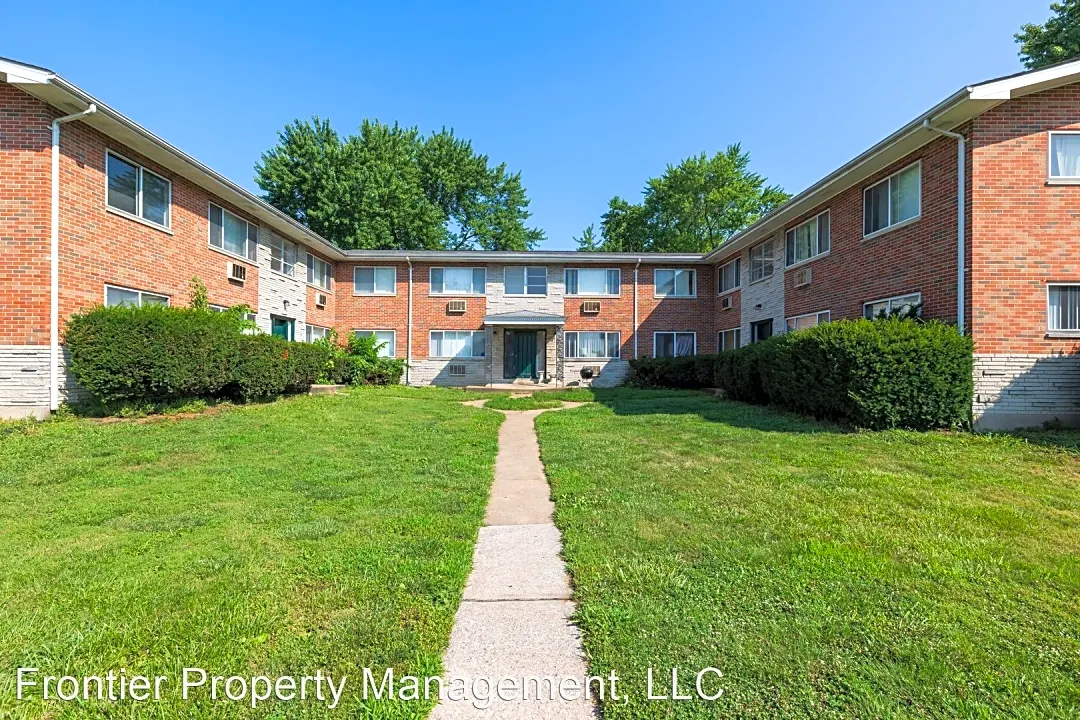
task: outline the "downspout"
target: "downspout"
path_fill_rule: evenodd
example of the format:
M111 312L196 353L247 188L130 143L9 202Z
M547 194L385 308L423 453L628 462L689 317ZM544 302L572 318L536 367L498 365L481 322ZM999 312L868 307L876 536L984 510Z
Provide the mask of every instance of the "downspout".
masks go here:
M412 360L412 337L413 315L413 265L410 258L406 256L406 261L408 264L408 294L407 317L407 361L405 375L407 385L411 383L410 368Z
M634 286L633 309L633 325L634 347L634 359L638 359L638 290L639 268L642 259L639 257L635 265L634 272Z
M958 156L957 180L958 184L957 193L958 212L957 223L958 228L957 249L957 260L958 264L957 277L957 326L960 333L965 334L965 280L966 270L965 266L966 200L966 137L960 133L944 130L931 125L929 119L925 119L922 126L926 129L957 140Z
M50 411L56 411L59 407L59 215L60 177L59 179L60 128L61 124L93 114L97 111L96 104L90 103L86 110L53 119L51 126L51 218L50 243Z

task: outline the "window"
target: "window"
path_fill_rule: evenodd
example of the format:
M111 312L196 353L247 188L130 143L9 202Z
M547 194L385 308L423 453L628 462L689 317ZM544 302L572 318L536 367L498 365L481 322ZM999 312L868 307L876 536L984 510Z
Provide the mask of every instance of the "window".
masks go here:
M734 328L727 330L718 332L718 351L722 352L738 348L741 344L741 328Z
M864 192L864 238L887 228L918 217L921 211L921 165L916 163L869 187Z
M760 281L773 275L774 271L774 241L770 239L750 249L750 282Z
M430 337L429 358L483 358L485 354L485 331L430 331Z
M1054 179L1061 179L1080 180L1080 133L1051 132L1049 136L1049 178Z
M751 342L758 342L771 337L773 330L773 319L767 319L750 323L751 337Z
M319 340L323 340L328 338L330 334L330 329L328 328L308 324L306 327L306 341L310 343Z
M486 268L450 267L435 267L430 269L430 293L434 295L484 295L486 291Z
M1070 284L1053 284L1048 286L1048 331L1062 333L1080 333L1080 285Z
M307 283L327 291L332 291L333 266L329 263L319 258L311 253L306 253L307 279Z
M547 267L505 267L504 272L504 295L547 295Z
M788 332L800 330L816 326L816 325L829 322L831 317L831 311L821 311L823 312L810 313L788 318L786 322Z
M115 209L167 228L171 220L171 183L162 177L138 165L109 152L106 157L107 193L107 205Z
M696 297L696 270L690 269L656 269L655 274L655 297Z
M567 268L564 273L565 291L567 295L592 296L616 296L620 295L621 273L619 269Z
M209 207L209 240L210 246L239 257L255 262L257 258L257 225L248 222L220 207L211 203Z
M564 340L565 346L564 357L575 359L618 359L620 355L620 332L564 332Z
M910 294L869 302L864 304L864 317L868 319L874 319L883 315L887 316L892 314L905 312L909 308L921 304L921 296L919 292Z
M107 285L105 285L105 305L109 307L118 306L133 306L160 305L169 306L170 298L164 295Z
M654 357L675 357L696 355L696 332L656 332L654 336Z
M826 211L786 232L786 265L790 266L828 252L830 248L830 214Z
M375 337L378 346L378 357L391 358L396 357L396 331L392 330L353 330L354 334L358 337Z
M369 267L355 266L354 271L354 295L396 295L396 267Z
M741 287L741 260L737 258L718 268L718 294L722 294Z
M282 274L292 276L297 259L298 251L296 244L272 234L270 243L271 251L271 270Z

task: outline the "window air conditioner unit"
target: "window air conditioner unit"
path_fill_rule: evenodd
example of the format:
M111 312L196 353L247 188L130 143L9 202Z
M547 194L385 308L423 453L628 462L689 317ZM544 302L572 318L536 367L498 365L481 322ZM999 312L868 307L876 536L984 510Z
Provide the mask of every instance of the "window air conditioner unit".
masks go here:
M317 293L315 297L315 304L317 308L325 308L327 301L327 295L323 293Z
M720 310L728 310L732 309L733 301L731 296L725 296L720 299Z
M234 262L228 262L228 279L236 282L243 283L246 281L247 267L242 264Z
M466 366L463 364L449 364L448 367L448 376L453 377L464 377L466 374Z
M447 302L447 312L450 314L462 314L466 312L466 299L454 299Z
M804 268L800 269L795 273L794 280L794 286L799 287L811 284L812 278L812 270L809 266Z
M601 302L597 300L588 300L582 302L582 314L599 314L601 309Z

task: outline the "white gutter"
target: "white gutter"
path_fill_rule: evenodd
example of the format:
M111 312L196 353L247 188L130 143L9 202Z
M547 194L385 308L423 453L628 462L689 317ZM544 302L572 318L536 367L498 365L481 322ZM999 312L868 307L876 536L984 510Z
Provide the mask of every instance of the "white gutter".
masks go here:
M407 362L405 371L406 385L410 384L410 369L412 358L412 337L413 315L413 265L410 258L406 255L405 259L408 264L408 298L407 321Z
M54 119L51 125L51 218L50 243L50 411L56 411L59 407L59 226L59 215L60 167L59 163L60 145L60 125L89 115L97 112L97 106L91 102L86 110Z
M634 348L634 359L638 359L638 289L639 267L641 263L641 259L639 256L634 268L634 286L633 309L633 326Z
M946 130L932 126L929 119L925 119L922 126L926 129L957 140L957 207L957 326L961 335L965 333L965 301L966 285L965 281L966 267L965 249L966 215L966 139L963 134Z

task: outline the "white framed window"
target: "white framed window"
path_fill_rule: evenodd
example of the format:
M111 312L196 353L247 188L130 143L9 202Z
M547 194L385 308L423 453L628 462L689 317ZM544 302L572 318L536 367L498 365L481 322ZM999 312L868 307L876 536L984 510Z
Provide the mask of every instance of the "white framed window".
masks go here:
M791 266L830 252L830 214L827 210L786 232L786 265Z
M285 275L292 276L298 256L298 249L296 244L276 235L271 235L271 240L270 244L271 252L271 270Z
M1057 334L1080 335L1080 283L1052 283L1047 285L1048 320L1047 327L1049 333Z
M863 310L864 317L868 319L873 319L879 317L883 314L888 315L905 311L908 308L917 305L921 302L921 293L910 293L908 294L891 297L864 303Z
M210 303L209 308L211 312L228 312L232 309L227 306L218 305ZM242 314L243 319L254 323L256 319L256 313L246 312Z
M104 303L106 307L123 306L132 306L139 307L149 305L161 305L166 306L170 305L170 297L166 295L110 285L105 285Z
M696 297L697 288L696 279L696 269L655 269L654 274L654 297Z
M310 343L319 340L327 339L330 333L330 329L325 327L308 324L306 326L306 341Z
M620 355L621 344L619 331L569 331L564 333L564 356L569 359L618 359Z
M429 275L430 285L430 295L486 295L486 268L480 267L432 267Z
M654 357L676 357L696 355L696 332L654 332Z
M1049 135L1048 150L1048 179L1053 180L1066 180L1080 182L1080 131L1051 131Z
M741 328L734 328L718 332L718 340L717 344L718 352L722 352L738 348L741 344Z
M773 239L769 239L751 248L749 253L750 259L750 281L751 283L763 280L774 275L774 243Z
M429 358L485 358L485 331L462 331L434 330L429 332Z
M564 272L565 294L571 296L601 297L620 296L621 272L619 268L566 268Z
M396 295L396 266L355 266L353 282L354 286L353 295Z
M378 357L391 358L396 357L396 330L354 330L353 333L359 337L375 337L377 344L380 345L378 352Z
M311 253L306 253L307 279L307 284L320 288L329 292L332 291L333 277L333 267L331 263L325 261Z
M788 332L806 329L821 324L829 322L831 318L831 311L819 311L821 312L809 313L787 318L786 323Z
M168 229L171 223L171 182L159 175L108 150L106 156L106 204L111 208Z
M719 267L717 273L718 296L741 287L741 258L736 258L731 261Z
M864 239L901 223L913 220L921 215L921 161L912 164L864 190Z
M539 296L547 294L547 268L543 266L515 266L504 268L504 295L528 295Z
M258 229L256 225L249 222L213 203L208 203L208 211L209 243L211 247L252 262L257 261L258 236Z

